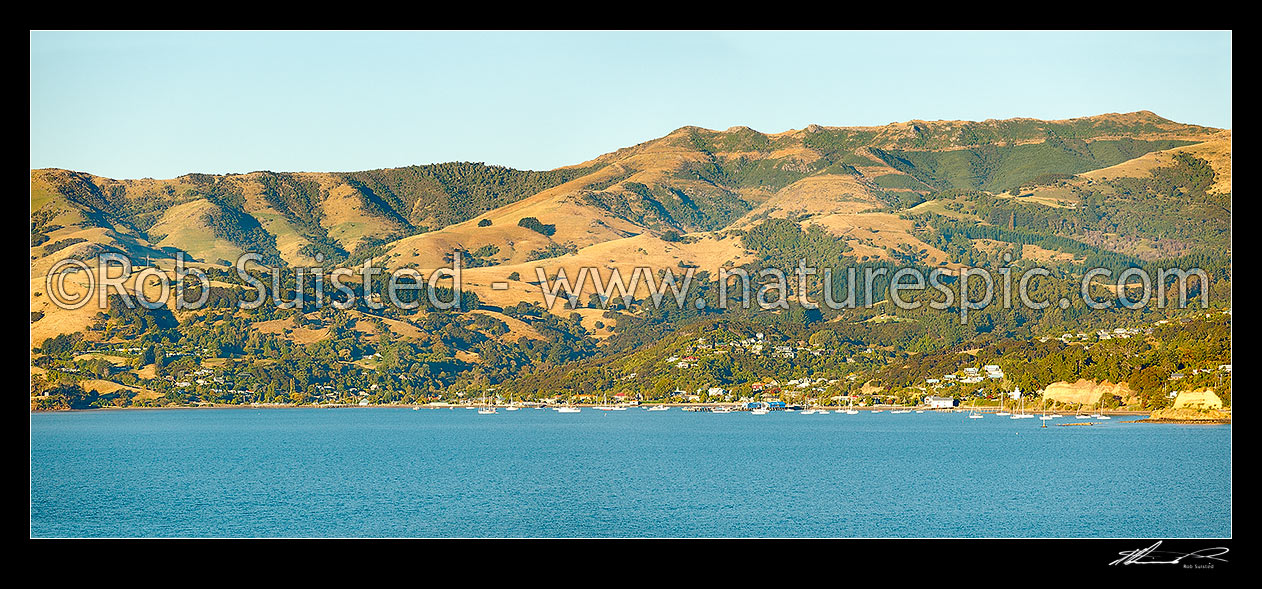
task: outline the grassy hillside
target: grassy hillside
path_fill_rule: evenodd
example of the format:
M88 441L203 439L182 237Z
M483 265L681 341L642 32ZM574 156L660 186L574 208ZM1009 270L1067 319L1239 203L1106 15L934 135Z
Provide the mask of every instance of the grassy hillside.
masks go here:
M464 254L471 291L498 306L537 300L537 288L519 280L498 291L490 286L515 272L530 277L536 264L554 270L583 264L628 269L638 264L711 268L804 257L870 263L911 263L950 268L992 262L1006 253L1073 265L1101 260L1112 265L1224 251L1230 242L1230 132L1176 123L1145 111L1065 120L913 121L877 127L811 127L769 135L742 126L720 131L690 127L571 166L548 171L525 171L467 162L336 173L191 174L168 180L115 180L59 169L31 170L32 280L63 256L89 258L102 251L123 251L137 258L169 258L181 251L208 265L222 265L247 250L290 265L361 263L365 260L428 271L448 265L455 251Z
M1058 382L1123 382L1131 395L1099 401L1151 409L1167 404L1176 373L1188 387L1211 387L1230 403L1231 322L1231 132L1183 125L1141 111L1060 121L914 121L877 127L819 127L768 134L742 127L719 131L690 127L571 166L541 173L462 162L348 173L192 174L169 180L115 180L59 169L31 171L31 286L32 407L48 409L186 404L463 402L494 390L501 398L589 400L596 391L651 401L716 398L758 397L833 403L845 396L910 403L933 391L987 404L1018 385L1030 394ZM316 309L310 295L301 308L238 309L249 289L222 264L246 250L292 265L374 262L429 273L463 254L465 309L374 307L363 300L367 286L350 280L358 301L351 310ZM169 272L171 256L186 251L212 278L206 309L126 309L115 295L106 309L59 310L45 293L44 273L62 257L92 258L105 251L123 251L139 262L151 257ZM898 308L886 296L894 269L1029 268L1036 263L1050 271L1031 286L1035 300L1075 299L1069 306L985 308L960 321L958 303L947 303L947 311ZM770 311L717 306L718 269L793 268L799 260L823 267L881 270L870 306L840 309L802 305L798 298L845 300L842 284L788 284L785 306ZM1190 298L1209 292L1211 309L1088 308L1078 299L1081 271L1094 264L1111 268L1201 267L1210 280L1191 285ZM545 309L536 271L576 278L583 267L630 276L639 267L654 274L696 272L690 305L657 309L643 280L629 297L601 297L589 275L582 295ZM986 363L1000 364L1007 376L974 389L929 387L929 380ZM128 293L156 290L133 275L123 285ZM283 272L280 296L292 299L293 273ZM89 275L73 274L70 289L85 289ZM938 300L931 290L910 295L923 304ZM1096 298L1114 288L1094 285Z

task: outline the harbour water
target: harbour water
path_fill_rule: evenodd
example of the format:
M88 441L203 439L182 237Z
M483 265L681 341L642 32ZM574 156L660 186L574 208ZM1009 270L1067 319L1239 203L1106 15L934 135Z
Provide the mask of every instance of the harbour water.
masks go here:
M357 408L353 409L236 409L138 410L31 414L31 536L40 537L1163 537L1231 536L1231 426L1127 424L1118 419L1087 427L1040 427L1039 419L969 418L962 413L822 415L776 412L767 415L593 410L572 414L530 409L487 415L464 409Z

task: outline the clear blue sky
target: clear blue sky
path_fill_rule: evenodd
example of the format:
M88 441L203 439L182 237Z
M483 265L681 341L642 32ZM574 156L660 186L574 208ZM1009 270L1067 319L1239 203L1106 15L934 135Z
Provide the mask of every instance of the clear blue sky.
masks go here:
M820 32L545 32L330 33L326 32L31 32L31 167L65 167L117 178L170 177L190 172L344 171L458 160L479 161L529 169L546 169L575 163L691 125L720 129L742 124L767 133L810 125L876 125L913 119L1061 118L1147 109L1174 121L1231 128L1231 34L1227 32Z

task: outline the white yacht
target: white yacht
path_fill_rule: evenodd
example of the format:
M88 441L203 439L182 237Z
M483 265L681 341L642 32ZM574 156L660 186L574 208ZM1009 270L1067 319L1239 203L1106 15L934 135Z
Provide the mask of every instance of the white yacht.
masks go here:
M1001 394L1000 397L1001 404L1000 405L999 411L994 414L997 416L1008 416L1012 414L1004 409L1004 405L1003 405L1005 394Z
M489 405L486 395L486 391L484 391L482 398L482 406L478 408L478 413L483 415L488 414L496 414L497 412L493 406Z
M1020 402L1019 410L1015 413L1010 416L1010 419L1027 419L1035 417L1033 414L1028 414L1024 412L1024 399L1022 398ZM1019 387L1015 391L1019 393L1020 391Z

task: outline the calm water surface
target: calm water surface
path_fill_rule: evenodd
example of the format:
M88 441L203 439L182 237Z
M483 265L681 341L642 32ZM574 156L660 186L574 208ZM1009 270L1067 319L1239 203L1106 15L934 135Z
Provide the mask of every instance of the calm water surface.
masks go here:
M1039 420L969 419L963 414L727 414L584 410L577 415L530 409L487 416L468 410L358 409L224 409L40 413L31 415L31 535L38 537L272 537L342 536L393 537L1196 537L1231 535L1231 427L1106 423L1097 426L1039 428Z

